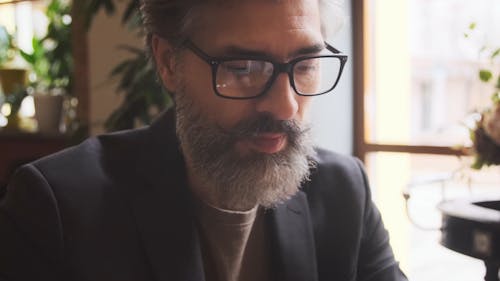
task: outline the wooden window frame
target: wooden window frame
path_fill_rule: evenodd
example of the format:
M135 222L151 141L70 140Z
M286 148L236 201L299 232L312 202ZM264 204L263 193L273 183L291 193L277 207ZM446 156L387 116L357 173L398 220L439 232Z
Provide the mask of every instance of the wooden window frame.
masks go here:
M446 146L410 145L399 144L399 145L380 143L374 143L366 140L365 129L365 93L370 86L367 71L368 56L367 35L368 15L370 11L368 9L370 6L368 2L373 0L353 0L352 5L353 46L353 89L354 93L353 102L353 119L354 123L353 150L354 155L366 163L366 154L374 152L389 152L419 154L444 155L467 156L467 150L458 150L454 148Z

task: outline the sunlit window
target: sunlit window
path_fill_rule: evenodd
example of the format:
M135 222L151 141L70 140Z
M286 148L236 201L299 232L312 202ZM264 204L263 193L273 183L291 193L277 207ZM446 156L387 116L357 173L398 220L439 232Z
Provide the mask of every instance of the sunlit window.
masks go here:
M371 44L372 54L371 66L373 81L372 90L367 97L368 127L368 141L378 143L453 146L467 143L469 137L468 128L464 126L471 114L489 102L492 91L478 79L477 73L480 67L488 63L488 52L480 52L483 47L500 46L500 2L495 0L468 1L464 0L441 0L383 1L379 0L374 2L371 18L372 38ZM475 30L470 31L469 26L473 23L477 24Z
M441 200L455 196L468 196L472 193L489 192L500 183L500 171L494 168L481 172L474 172L469 169L472 160L465 157L410 153L410 149L422 151L427 149L444 153L451 150L438 149L471 145L469 128L478 116L473 113L490 104L493 89L480 81L478 74L480 68L490 64L488 48L500 47L500 0L415 0L401 1L365 0L365 66L364 113L364 156L373 186L374 198L380 207L385 222L391 235L391 242L398 258L411 280L451 280L458 281L481 280L485 270L482 262L456 253L439 245L440 233L437 229L441 220L435 206ZM406 213L407 207L402 194L409 186L413 187L410 205L415 221L425 228L436 229L424 231L410 223ZM500 71L500 64L492 68Z

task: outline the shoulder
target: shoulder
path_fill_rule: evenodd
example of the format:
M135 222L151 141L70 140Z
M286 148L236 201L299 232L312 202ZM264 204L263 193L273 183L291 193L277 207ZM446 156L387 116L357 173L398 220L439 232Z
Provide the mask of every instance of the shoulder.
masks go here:
M85 201L97 199L105 193L116 193L117 183L126 181L133 176L133 168L130 163L135 163L139 154L138 150L144 146L147 130L136 130L104 135L90 138L78 145L66 149L33 162L22 167L14 174L8 188L8 192L12 194L20 192L24 189L35 190L47 190L55 200L68 200L75 205L84 204Z
M314 160L316 165L311 174L311 183L314 185L320 185L326 188L349 189L365 189L368 185L363 165L360 160L352 156L344 155L323 149L316 149L317 154Z
M312 208L330 212L340 212L351 211L356 213L361 216L366 206L367 202L371 200L369 187L366 175L362 164L360 160L354 157L340 154L322 149L316 149L317 154L315 158L316 167L312 170L309 181L305 184L303 190L307 195L310 207Z
M361 161L357 158L352 156L346 155L341 154L324 149L320 148L316 148L316 156L314 160L317 164L316 168L320 171L327 170L331 172L348 173L358 173L362 170L362 165Z
M90 256L95 257L100 253L107 252L109 256L113 256L116 248L120 248L127 243L136 239L134 225L130 223L133 217L128 190L133 186L142 186L132 179L137 178L131 171L135 170L131 167L142 144L147 142L147 130L143 129L91 138L78 145L23 166L15 174L7 187L7 191L0 200L0 227L4 232L0 231L0 249L6 248L7 252L0 251L0 273L15 271L12 275L27 274L31 277L22 280L34 280L34 275L39 275L41 280L56 280L56 278L43 277L77 260L85 267L99 268L99 258L86 259ZM24 264L35 270L25 272ZM98 243L100 247L88 247ZM117 171L112 167L118 167L122 172ZM113 233L120 233L116 238ZM7 263L12 259L11 266ZM130 251L136 249L131 246Z
M134 163L139 145L143 140L147 130L141 129L93 137L78 145L48 156L23 166L16 171L7 187L7 191L4 198L6 205L11 212L24 209L29 205L36 206L38 210L50 210L52 216L46 213L46 217L57 217L59 212L64 212L67 218L82 210L90 210L97 209L105 204L116 205L121 203L126 196L123 189L123 182L130 182L134 176L130 167L130 163ZM117 169L123 172L112 172ZM33 193L37 196L29 196Z
M44 175L48 177L55 177L63 175L67 178L76 177L88 177L98 173L101 170L106 169L107 162L113 162L117 164L123 164L134 160L137 156L140 149L146 145L148 133L146 129L139 129L119 132L92 137L77 145L40 159L30 164L37 168Z
M75 146L70 147L54 154L42 158L32 163L34 165L41 168L52 165L63 165L67 164L78 165L83 165L89 168L88 162L95 162L103 160L103 157L108 156L119 156L123 152L128 151L127 155L134 151L132 148L140 148L140 145L146 143L148 130L144 128L142 129L122 131L116 133L104 134L96 137L92 137Z
M317 246L318 266L323 273L330 272L332 259L344 262L345 266L350 267L350 272L357 275L357 280L406 280L395 261L389 242L389 238L381 219L380 213L372 201L369 184L361 161L354 157L341 155L318 148L316 157L317 167L311 174L310 181L304 186L304 191L307 195L314 235ZM354 261L360 261L357 265ZM334 272L329 276L335 276Z

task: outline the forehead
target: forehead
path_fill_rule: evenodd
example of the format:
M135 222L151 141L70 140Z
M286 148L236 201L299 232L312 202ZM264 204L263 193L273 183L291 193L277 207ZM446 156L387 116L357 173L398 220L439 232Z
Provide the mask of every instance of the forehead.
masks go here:
M233 1L219 1L203 6L198 12L192 35L192 39L198 43L211 48L215 51L229 45L233 45L250 49L257 49L273 53L277 56L282 56L299 48L324 42L321 33L318 0L237 0Z

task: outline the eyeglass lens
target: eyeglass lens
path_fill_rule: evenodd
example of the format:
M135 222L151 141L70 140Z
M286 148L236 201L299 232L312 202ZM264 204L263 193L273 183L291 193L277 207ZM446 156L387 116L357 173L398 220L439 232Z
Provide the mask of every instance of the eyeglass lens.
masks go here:
M227 97L242 98L246 98L260 95L265 89L273 75L274 67L271 62L255 60L233 60L221 62L218 67L216 74L216 88L219 94ZM301 60L295 63L292 70L295 89L300 95L318 95L332 90L338 78L341 68L341 60L335 57L320 57L318 58L310 58Z

